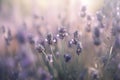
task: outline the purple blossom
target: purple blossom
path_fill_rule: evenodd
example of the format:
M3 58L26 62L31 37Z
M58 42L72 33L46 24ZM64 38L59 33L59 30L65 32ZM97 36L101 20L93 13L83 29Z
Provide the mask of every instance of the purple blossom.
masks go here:
M67 53L68 54L64 54L64 56L65 62L69 62L71 60L72 56L71 55Z
M82 44L80 42L77 44L76 50L77 56L78 54L79 56L82 51Z
M61 39L64 39L67 35L68 37L68 34L65 28L60 28L58 31L58 32L57 36Z

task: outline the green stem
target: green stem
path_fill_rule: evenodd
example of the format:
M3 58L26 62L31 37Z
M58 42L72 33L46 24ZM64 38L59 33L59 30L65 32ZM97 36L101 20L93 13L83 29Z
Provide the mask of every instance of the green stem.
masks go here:
M55 61L56 61L56 58L54 54L52 46L50 46L51 52Z

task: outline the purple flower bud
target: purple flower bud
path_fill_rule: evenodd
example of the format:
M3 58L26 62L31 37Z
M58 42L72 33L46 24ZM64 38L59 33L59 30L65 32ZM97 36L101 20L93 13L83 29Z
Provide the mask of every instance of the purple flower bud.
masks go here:
M90 15L87 15L87 20L89 21L93 20L92 19Z
M35 42L32 35L28 35L28 41L30 44L34 44Z
M48 34L46 40L49 45L52 45L52 35L50 34Z
M26 42L26 38L24 32L22 31L18 31L16 35L16 37L19 43L24 44Z
M98 27L95 27L94 30L93 34L95 38L96 37L100 37L100 31Z
M100 21L98 25L100 28L104 28L105 26L105 24L101 22Z
M83 19L86 15L86 12L81 12L80 15Z
M103 19L103 15L99 12L97 12L96 15L98 21L102 21Z
M117 32L119 32L120 34L120 25L117 25L116 28L117 28Z
M77 47L76 51L77 55L81 55L80 54L82 51L82 47L81 43L78 43L76 49Z
M46 50L45 49L41 44L40 44L35 44L35 49L40 53Z
M80 32L76 31L74 33L74 38L79 38L79 33Z
M53 43L57 44L55 43L57 43L57 38L55 37L53 37Z
M100 38L95 37L94 36L93 41L96 46L98 46L102 43L101 42Z
M74 45L77 45L78 41L77 39L73 39L71 40Z
M65 28L60 28L57 35L60 39L64 39L64 36L65 38L68 34Z
M71 40L69 41L68 42L68 47L72 47L73 43L73 41Z
M116 48L120 48L120 35L118 35L117 37L116 35L115 42L115 46Z
M72 56L69 54L64 54L64 56L65 62L69 62L70 61Z
M86 6L82 6L81 11L84 12L87 10Z
M117 31L116 27L112 27L111 32L111 33L114 37L117 33Z

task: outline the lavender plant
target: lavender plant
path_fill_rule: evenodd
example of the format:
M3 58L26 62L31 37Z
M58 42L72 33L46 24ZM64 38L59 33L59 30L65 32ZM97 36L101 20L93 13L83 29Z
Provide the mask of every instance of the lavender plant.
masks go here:
M87 6L82 6L80 12L80 18L87 21L83 22L85 27L84 26L85 31L78 27L74 32L70 31L70 24L71 23L67 23L66 19L62 20L56 32L51 32L47 30L46 34L42 34L41 26L39 25L35 26L35 29L32 29L37 33L31 32L28 31L27 25L23 25L26 29L22 28L17 30L15 35L12 35L12 33L11 29L6 27L2 26L0 31L2 31L0 36L4 39L6 52L2 52L6 55L0 55L0 80L120 80L119 73L120 75L120 61L119 63L120 57L120 12L119 8L120 4L117 0L113 3L112 2L108 4L107 0L105 1L104 7L97 11L95 15L89 15L89 13L87 13ZM9 51L9 46L16 44L11 42L15 39L17 44L16 50ZM33 18L39 20L40 18L43 22L45 21L45 17L43 16L39 17L39 15L33 15ZM113 12L109 13L105 11L108 7L108 6L112 8L108 8ZM64 26L68 26L68 24L69 24L69 28ZM94 17L94 21L93 19L92 17Z

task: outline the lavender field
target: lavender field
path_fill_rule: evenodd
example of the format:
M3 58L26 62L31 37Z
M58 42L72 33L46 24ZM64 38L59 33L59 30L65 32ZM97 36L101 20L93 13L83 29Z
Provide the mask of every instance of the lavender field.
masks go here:
M0 80L120 80L120 0L0 0Z

